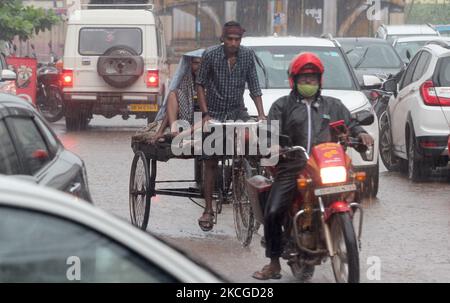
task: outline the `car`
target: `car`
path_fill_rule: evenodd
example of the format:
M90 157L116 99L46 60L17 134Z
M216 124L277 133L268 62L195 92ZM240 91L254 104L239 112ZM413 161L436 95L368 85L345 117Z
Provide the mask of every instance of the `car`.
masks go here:
M47 186L70 193L83 199L92 202L89 190L85 164L78 156L64 148L62 144L44 119L30 103L16 96L0 93L0 174L15 176L43 186Z
M1 71L0 78L0 93L6 93L15 95L16 93L16 74L8 69L8 65L7 64L6 59L3 53L0 53L0 73Z
M344 50L351 64L354 69L360 83L362 83L364 75L374 75L382 79L386 79L390 75L397 74L405 65L390 43L385 40L374 38L336 38L336 39Z
M409 63L411 59L427 42L435 40L439 40L450 41L450 37L423 36L412 36L410 37L404 37L396 39L393 43L393 46L402 59L405 63Z
M150 283L163 282L204 283L225 282L222 278L207 268L192 260L183 253L169 246L156 237L142 231L125 221L87 203L81 203L73 196L48 188L44 188L28 182L0 175L0 282L58 282L127 282Z
M434 168L448 165L449 153L447 144L450 131L450 45L442 41L431 41L421 49L414 57L398 83L389 79L385 86L387 90L394 92L389 101L384 123L383 121L380 133L380 154L383 162L388 169L392 170L398 167L408 171L408 177L414 181L420 181L426 179Z
M391 43L396 39L401 37L416 36L422 35L431 36L439 36L439 32L434 28L428 24L418 25L413 24L397 25L389 25L381 24L375 33L375 37L386 40Z
M450 37L450 24L445 24L447 25L433 25L433 29L434 27L440 34L442 36Z
M126 120L133 114L136 118L146 118L149 123L153 121L163 100L168 80L169 71L164 37L162 25L157 16L149 9L144 9L138 4L136 9L104 8L100 5L91 5L96 9L83 9L74 11L68 21L66 39L63 58L62 84L63 96L66 109L66 130L78 130L86 128L93 115L102 115L109 119L119 114Z
M254 50L257 60L257 71L263 94L262 98L264 108L267 113L273 103L282 96L289 94L290 90L287 72L290 63L294 56L304 51L310 51L318 55L323 62L325 69L322 94L340 99L349 110L354 114L361 111L369 111L373 113L373 109L367 98L361 89L350 63L344 53L338 42L332 39L309 37L272 37L243 37L241 44ZM355 169L365 171L367 175L367 193L376 197L378 190L379 169L378 162L378 145L375 145L362 155L352 149L347 151L352 159ZM247 89L243 100L251 116L257 116L257 111ZM374 123L363 128L378 142L378 122L375 118ZM368 75L365 80L368 85L374 83L368 83L372 76ZM378 82L380 84L379 79L375 77Z

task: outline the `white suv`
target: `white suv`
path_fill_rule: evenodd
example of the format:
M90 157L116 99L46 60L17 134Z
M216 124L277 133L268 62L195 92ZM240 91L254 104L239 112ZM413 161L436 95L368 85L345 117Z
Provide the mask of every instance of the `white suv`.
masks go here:
M76 10L69 19L64 54L62 80L63 92L66 109L66 126L67 130L85 129L93 114L102 115L109 118L120 114L125 120L131 115L141 118L147 118L149 122L153 120L163 99L169 71L167 63L166 51L162 25L152 11L147 9L103 9L92 5L94 9Z
M268 112L271 106L278 98L289 94L290 90L287 74L288 67L294 56L304 51L310 51L319 56L324 65L325 69L322 94L340 99L353 114L362 111L369 111L373 113L373 109L366 96L361 90L360 86L349 62L338 42L332 40L321 38L291 37L275 37L247 37L242 39L242 45L252 48L260 62L256 66L263 93L262 97L265 111ZM374 138L376 144L362 155L351 148L347 151L351 158L356 169L365 171L368 175L366 190L372 196L376 196L378 191L379 170L378 161L378 123L376 118L374 123L363 128ZM257 116L257 111L247 89L244 98L245 104L251 116Z
M431 26L427 24L415 25L416 24L394 25L388 25L382 24L378 29L375 35L376 38L380 38L388 41L391 43L398 38L404 37L415 36L423 36L421 35L430 36L440 36L439 32Z
M408 175L410 179L417 181L427 177L433 167L442 166L447 166L449 159L449 153L447 145L450 129L450 46L444 41L431 41L420 50L414 57L397 85L393 79L385 84L385 88L394 93L389 102L385 117L381 117L380 149L381 157L387 168L392 169L399 166L408 169Z

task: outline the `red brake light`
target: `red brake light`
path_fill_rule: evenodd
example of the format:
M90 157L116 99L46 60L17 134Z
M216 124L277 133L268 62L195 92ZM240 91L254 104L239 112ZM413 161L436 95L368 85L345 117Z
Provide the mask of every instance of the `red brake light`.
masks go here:
M64 69L62 72L61 77L62 87L73 87L73 72L72 70L68 70Z
M146 81L147 87L155 88L159 87L159 71L157 70L151 70L147 71Z
M371 91L370 93L370 97L372 101L373 101L380 97L380 94L379 93L375 91Z
M423 101L426 105L435 106L450 106L450 96L443 96L444 91L442 90L449 88L434 87L434 84L432 80L428 80L421 85L420 90Z

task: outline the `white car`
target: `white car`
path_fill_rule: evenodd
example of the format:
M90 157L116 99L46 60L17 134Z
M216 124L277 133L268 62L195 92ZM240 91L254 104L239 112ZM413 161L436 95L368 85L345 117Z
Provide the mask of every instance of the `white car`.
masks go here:
M444 42L432 41L421 49L414 57L397 84L394 79L384 84L386 89L394 93L389 101L386 116L381 118L380 145L380 153L383 161L388 169L392 169L400 164L400 168L407 168L409 178L416 181L426 178L433 167L442 166L447 166L449 159L449 153L447 145L450 129L450 45Z
M163 100L168 80L169 71L162 25L157 16L150 9L142 9L142 5L135 5L137 9L121 9L119 4L118 9L104 8L100 5L88 5L97 9L76 10L71 16L68 22L63 61L62 86L64 101L66 109L66 129L71 130L85 129L93 115L102 115L109 119L119 114L125 119L132 115L138 118L147 118L149 123L153 121ZM126 8L134 5L126 3Z
M310 51L318 55L322 61L325 69L322 94L340 99L353 114L363 110L373 112L372 106L361 89L350 63L341 48L338 42L323 38L289 37L246 37L242 39L242 45L252 48L265 69L265 75L262 68L257 64L257 70L263 93L262 97L264 108L267 114L272 104L279 98L290 93L290 89L287 74L288 67L293 57L301 52ZM374 123L368 126L364 126L365 130L374 138L375 144L363 156L351 148L347 151L351 158L356 169L365 171L368 175L366 190L372 196L376 196L378 191L379 168L378 163L378 123L376 118ZM251 116L257 116L257 111L247 89L243 100ZM374 76L365 77L369 82Z
M427 42L437 40L442 40L450 42L450 37L423 36L412 36L410 37L404 37L396 39L393 43L394 48L400 56L405 63L409 63L411 59Z
M382 24L377 30L374 37L386 40L392 43L396 39L401 37L416 36L424 35L427 36L440 36L439 32L434 28L430 25L426 24L415 24L393 25L388 25Z
M43 188L26 181L0 175L0 282L52 282L114 282L156 283L160 282L205 283L224 282L221 278L211 271L188 258L185 254L169 246L157 238L134 227L130 224L88 204L82 202L76 197L47 188Z

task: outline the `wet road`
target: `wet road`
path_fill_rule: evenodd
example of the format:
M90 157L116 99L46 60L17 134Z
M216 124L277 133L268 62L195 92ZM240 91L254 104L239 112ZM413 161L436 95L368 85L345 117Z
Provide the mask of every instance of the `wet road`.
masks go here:
M362 282L450 282L450 182L444 177L435 177L432 181L424 183L411 183L405 176L398 173L391 173L381 168L379 197L371 201L364 201L365 219L360 260ZM254 237L251 246L243 249L235 238L232 211L230 205L225 205L213 232L203 233L197 225L197 220L202 210L185 198L158 196L152 202L148 231L157 234L207 264L233 282L260 282L251 278L251 274L267 262L259 242L262 229ZM129 120L124 122L121 118L107 119L95 116L87 131L66 133L63 120L52 126L66 147L81 156L86 163L90 187L95 205L129 221L128 192L128 184L133 153L130 147L131 137L139 127L144 126L144 120ZM158 179L193 179L193 160L172 160L167 163L158 163ZM335 282L329 261L316 269L312 282ZM282 278L279 282L295 282L287 265L283 264ZM380 280L374 280L373 269L380 264ZM381 261L374 266L372 260Z

